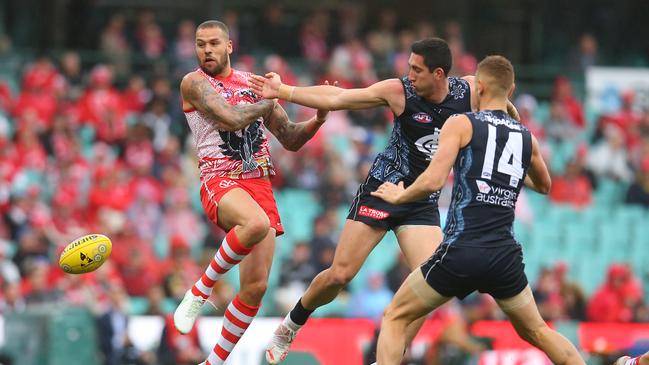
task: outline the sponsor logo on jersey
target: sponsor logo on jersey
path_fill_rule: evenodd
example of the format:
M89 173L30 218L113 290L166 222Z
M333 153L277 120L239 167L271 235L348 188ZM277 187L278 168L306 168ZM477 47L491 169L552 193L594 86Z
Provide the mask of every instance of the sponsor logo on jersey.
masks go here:
M440 130L439 128L435 128L434 133L429 135L424 136L415 141L415 145L419 151L427 155L428 155L428 160L430 160L437 150L438 146Z
M476 201L492 205L500 206L508 208L514 208L517 198L517 194L514 190L505 188L498 186L491 186L485 182L480 180L476 180L479 192L476 196Z
M223 89L220 93L223 98L228 99L232 97L234 95L232 90L228 89Z
M489 194L491 190L491 188L488 183L482 180L476 180L476 183L479 191L484 194Z
M363 205L359 207L358 213L359 215L379 220L387 219L390 215L388 212L368 207Z
M431 123L433 119L432 118L431 116L423 112L418 112L420 113L414 114L412 118L416 121L420 123Z
M219 187L223 189L225 189L238 184L236 181L232 180L221 180L219 183Z

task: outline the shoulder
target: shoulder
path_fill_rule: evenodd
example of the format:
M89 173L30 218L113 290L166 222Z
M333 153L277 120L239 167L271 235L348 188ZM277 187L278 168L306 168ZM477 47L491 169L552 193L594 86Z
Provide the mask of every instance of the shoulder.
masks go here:
M460 78L459 80L466 83L470 86L473 86L475 80L475 76L471 75L467 75L465 76Z
M444 125L451 124L455 125L456 126L462 126L462 125L466 126L470 126L470 119L468 113L464 113L460 114L455 114L449 117L446 121Z
M197 71L193 71L188 73L182 78L180 85L181 90L182 94L190 90L192 86L193 85L197 82L199 82L204 79Z
M466 76L461 78L457 77L449 77L449 86L452 90L458 88L467 89L471 89L473 85L473 76Z

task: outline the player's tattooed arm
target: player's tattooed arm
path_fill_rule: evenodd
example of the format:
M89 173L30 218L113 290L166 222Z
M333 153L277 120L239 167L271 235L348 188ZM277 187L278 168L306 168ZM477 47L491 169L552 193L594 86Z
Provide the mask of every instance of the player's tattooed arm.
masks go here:
M276 104L272 113L266 122L266 126L271 133L277 138L284 148L291 151L297 151L309 140L314 136L322 124L326 121L327 111L319 110L315 116L307 121L299 123L292 122L289 118L285 110L278 104Z
M229 131L234 131L239 130L253 123L261 117L266 117L272 112L275 102L274 100L263 100L254 104L231 105L218 93L214 89L206 79L198 75L192 73L184 77L181 83L181 91L183 99L199 111L207 116L216 123L218 128Z

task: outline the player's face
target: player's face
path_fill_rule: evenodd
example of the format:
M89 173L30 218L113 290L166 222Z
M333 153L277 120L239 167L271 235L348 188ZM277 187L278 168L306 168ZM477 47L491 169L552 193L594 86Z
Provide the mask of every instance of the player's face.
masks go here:
M443 70L441 68L437 68L431 71L424 63L424 57L412 52L408 61L409 67L408 78L414 86L415 92L418 96L425 97L433 93L439 82L445 78Z
M221 74L230 63L229 56L232 52L232 43L227 34L217 27L210 27L197 30L195 43L197 59L202 70L209 75L213 76Z

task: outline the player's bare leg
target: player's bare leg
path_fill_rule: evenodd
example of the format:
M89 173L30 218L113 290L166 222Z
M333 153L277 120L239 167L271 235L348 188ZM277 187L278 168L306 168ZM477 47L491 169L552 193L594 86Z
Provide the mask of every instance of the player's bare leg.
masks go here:
M290 312L276 331L269 344L266 353L266 358L269 363L276 364L282 361L288 353L289 348L299 329L304 323L309 314L319 307L331 302L340 292L356 275L370 253L385 235L386 231L357 221L347 220L337 246L332 266L318 274L311 283L307 290L296 306L301 308L301 312L308 312L301 321L295 321L290 318Z
M557 332L549 328L539 313L530 288L528 286L519 294L511 298L497 301L503 312L507 314L520 337L529 343L545 352L553 363L559 365L583 365L585 364L574 345L563 336Z
M420 225L410 225L397 227L396 234L400 247L412 272L430 258L430 257L440 244L443 237L441 228L436 226ZM406 348L409 347L412 341L426 320L427 315L423 315L420 319L415 320L406 330Z
M255 248L239 265L240 287L239 297L247 304L254 306L259 306L266 291L274 254L276 241L275 236L276 234L275 229L269 229L267 236L262 241L257 244Z
M419 319L451 299L441 295L429 286L425 281L421 270L416 268L408 277L399 289L386 311L381 326L378 344L377 365L401 365L406 344L405 330Z
M357 221L347 220L340 237L331 267L321 272L314 278L301 300L303 306L310 310L314 310L333 301L340 292L356 275L371 252L385 235L386 231Z
M240 292L229 305L224 314L224 323L218 340L208 358L208 364L213 365L220 365L226 360L255 317L267 288L275 246L275 229L269 229L267 235L239 265L240 287Z
M181 333L188 333L193 326L202 306L211 294L214 284L223 275L242 260L250 253L253 246L257 244L269 234L269 220L267 215L252 197L244 189L236 188L226 192L218 203L218 213L219 225L228 231L226 236L219 249L204 273L194 285L186 294L174 313L174 324Z

